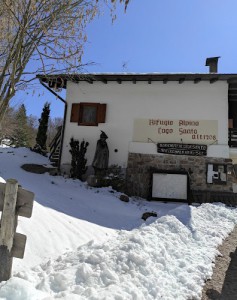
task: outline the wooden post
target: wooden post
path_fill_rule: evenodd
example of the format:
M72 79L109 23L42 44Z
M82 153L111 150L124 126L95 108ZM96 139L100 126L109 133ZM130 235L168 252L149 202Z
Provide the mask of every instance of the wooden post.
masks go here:
M9 179L6 183L4 199L2 215L1 219L0 242L0 282L8 280L11 276L12 262L12 257L11 253L13 246L14 237L17 224L16 207L17 196L18 186L18 182L14 179Z
M33 205L34 193L31 192L18 187L18 182L14 179L8 179L6 184L0 183L0 211L2 211L0 226L0 282L8 280L11 276L12 263L13 257L21 258L22 259L24 255L26 240L26 236L20 233L16 233L17 221L18 215L25 217L30 218L32 214Z

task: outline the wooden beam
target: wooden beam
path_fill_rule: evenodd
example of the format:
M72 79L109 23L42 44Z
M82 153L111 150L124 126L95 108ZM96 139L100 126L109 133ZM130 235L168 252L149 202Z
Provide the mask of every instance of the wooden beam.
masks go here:
M180 78L179 80L179 84L182 84L185 80L185 78Z
M64 79L60 77L58 77L56 83L56 87L57 89L64 88L66 87L66 83Z
M217 80L218 82L218 77L217 77L210 79L210 84L212 84L216 82Z
M32 216L33 204L34 197L34 193L30 191L20 188L18 189L17 200L17 205L16 203L17 213L20 217L21 216L29 218Z
M93 80L91 79L86 79L86 80L89 84L93 84Z
M236 89L237 89L237 84L235 84L231 83L230 85L229 83L229 90Z
M199 83L201 80L201 78L195 78L194 81L195 84Z
M12 264L12 258L11 253L13 245L13 240L17 224L17 219L15 216L16 204L17 198L18 182L13 179L8 179L6 183L4 201L3 210L1 218L0 243L0 282L8 280L11 276Z
M18 188L17 195L16 211L19 216L30 218L32 214L33 205L34 193L31 192L21 188ZM3 202L5 191L5 185L4 183L0 183L0 211L4 210L3 209Z
M237 95L229 95L228 98L229 101L237 101Z
M231 95L237 95L237 90L229 90L228 94Z
M18 233L15 233L14 238L12 252L12 257L17 257L15 258L23 259L25 250L26 240L27 239L26 235Z
M53 81L49 81L48 84L49 88L55 88L56 86L56 81L55 80Z
M230 96L237 95L237 90L232 90L230 91L229 89L228 94Z
M103 78L100 80L105 84L107 84L107 79Z

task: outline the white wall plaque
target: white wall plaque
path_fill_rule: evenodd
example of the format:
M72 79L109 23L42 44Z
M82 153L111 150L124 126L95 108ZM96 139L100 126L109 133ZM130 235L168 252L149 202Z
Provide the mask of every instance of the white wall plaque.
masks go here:
M158 173L154 173L153 175L152 190L152 198L176 199L181 200L187 200L187 186L188 182L187 175L185 174L176 174Z

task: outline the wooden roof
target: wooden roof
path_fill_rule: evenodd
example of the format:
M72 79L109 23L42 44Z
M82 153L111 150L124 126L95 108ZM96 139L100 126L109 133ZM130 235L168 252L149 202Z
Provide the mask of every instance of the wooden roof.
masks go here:
M173 73L134 73L95 73L89 74L83 73L85 74L64 74L46 75L38 74L37 77L40 81L47 85L50 88L66 88L67 84L67 81L70 81L78 83L83 81L92 84L99 81L105 84L112 82L116 82L119 84L130 81L134 84L140 81L144 81L150 84L157 81L163 82L164 85L170 81L177 81L180 85L186 81L193 81L194 84L197 84L202 81L209 81L210 85L218 81L227 81L229 84L229 94L228 92L229 101L237 101L237 74L231 74L209 73Z

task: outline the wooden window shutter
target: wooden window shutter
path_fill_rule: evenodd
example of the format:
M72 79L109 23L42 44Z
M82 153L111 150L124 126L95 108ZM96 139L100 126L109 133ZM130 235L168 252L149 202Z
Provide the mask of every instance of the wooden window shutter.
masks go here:
M79 115L80 107L80 103L73 103L72 106L71 113L70 122L77 122L78 124L79 120Z
M100 123L105 123L106 111L106 106L108 105L104 104L100 104L98 105L97 118L97 122Z

